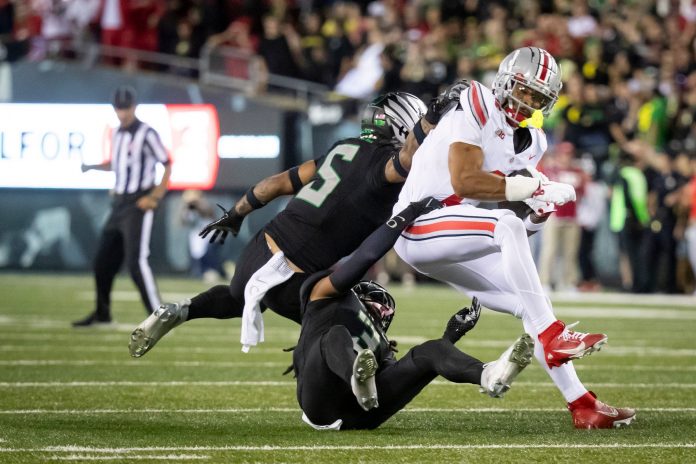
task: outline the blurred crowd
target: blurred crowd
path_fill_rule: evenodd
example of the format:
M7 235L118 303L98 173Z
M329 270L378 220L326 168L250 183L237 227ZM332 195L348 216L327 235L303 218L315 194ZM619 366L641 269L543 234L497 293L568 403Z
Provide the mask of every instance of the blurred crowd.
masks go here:
M544 283L553 288L591 290L598 289L597 271L593 265L595 229L604 221L617 236L621 252L621 284L627 291L693 292L692 266L696 268L696 124L696 3L690 0L625 1L611 0L377 0L371 1L265 0L0 0L0 36L8 56L27 56L39 59L51 53L51 45L62 40L98 41L103 44L196 58L207 48L229 46L255 59L268 73L322 83L337 94L363 100L383 91L406 90L427 100L446 84L460 78L476 79L489 86L501 59L512 49L530 44L544 48L557 58L563 70L564 90L552 116L544 122L552 147L543 168L551 177L576 184L581 196L577 204L559 211L545 232L538 263ZM249 78L248 59L228 62L229 75ZM562 281L553 281L549 268L559 259L564 259Z

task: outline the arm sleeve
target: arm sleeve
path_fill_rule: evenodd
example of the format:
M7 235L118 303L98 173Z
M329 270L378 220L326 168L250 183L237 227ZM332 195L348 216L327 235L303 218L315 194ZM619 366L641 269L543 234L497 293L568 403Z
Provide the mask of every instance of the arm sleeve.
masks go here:
M409 206L384 224L367 237L360 246L346 262L335 271L329 277L334 288L341 293L345 292L357 284L370 267L391 249L403 230L415 219L413 208Z

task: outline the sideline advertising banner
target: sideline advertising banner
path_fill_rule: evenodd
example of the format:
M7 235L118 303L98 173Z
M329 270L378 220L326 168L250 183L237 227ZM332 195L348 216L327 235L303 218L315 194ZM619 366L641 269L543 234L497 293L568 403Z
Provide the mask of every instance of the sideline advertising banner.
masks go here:
M112 188L114 181L113 173L93 171L81 173L80 163L93 164L101 163L109 159L112 132L118 128L118 121L111 105L103 104L0 104L0 188L108 189ZM215 183L219 160L217 155L219 132L218 115L213 105L184 105L140 104L137 109L137 117L152 126L159 134L173 161L170 189L211 189Z

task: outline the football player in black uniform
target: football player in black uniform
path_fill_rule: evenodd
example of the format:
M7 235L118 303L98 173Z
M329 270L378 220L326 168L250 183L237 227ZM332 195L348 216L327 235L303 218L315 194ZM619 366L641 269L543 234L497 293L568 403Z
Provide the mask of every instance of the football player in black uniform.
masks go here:
M230 285L218 285L188 300L162 305L133 331L129 345L130 354L137 358L149 351L162 336L184 321L200 318L224 319L242 316L245 304L245 289L257 289L256 285L246 286L251 278L266 271L275 272L281 266L285 272L257 294L260 310L270 308L279 314L300 323L299 288L308 275L328 268L355 250L366 237L388 218L408 172L412 155L443 113L459 101L459 94L468 83L458 81L427 106L415 96L402 92L387 93L368 104L363 114L360 137L340 140L324 156L263 180L248 190L245 196L220 218L207 226L200 234L204 237L212 232L211 241L224 240L228 233L237 234L246 215L279 196L297 192L289 204L252 239L242 252ZM283 259L278 263L271 259L280 252Z
M439 375L453 382L477 384L492 397L500 397L508 390L513 379L531 362L534 344L530 336L525 333L495 361L485 364L457 349L453 344L475 325L481 311L476 299L471 307L462 309L450 319L442 338L428 341L412 349L397 362L386 333L395 311L395 301L384 288L373 282L358 282L369 267L391 248L401 232L417 217L442 206L436 199L427 198L410 205L371 234L347 261L334 272L325 271L314 274L305 281L301 289L302 327L298 344L293 353L293 366L297 379L297 398L303 412L303 420L316 429L374 429L405 406L427 385Z

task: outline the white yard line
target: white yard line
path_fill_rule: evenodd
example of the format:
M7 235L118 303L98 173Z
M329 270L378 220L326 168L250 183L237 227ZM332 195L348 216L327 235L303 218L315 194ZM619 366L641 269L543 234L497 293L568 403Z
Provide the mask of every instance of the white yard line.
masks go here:
M131 332L137 325L137 323L120 323L116 322L106 325L101 325L93 327L72 329L69 320L55 320L28 318L19 318L5 317L0 320L0 327L28 329L69 329L73 330L77 333Z
M0 338L8 343L49 342L54 346L87 345L96 343L126 345L135 326L124 325L113 330L105 328L97 328L98 333L88 332L91 336L85 337L86 332L71 334L57 334L53 331L41 333L28 333L20 334L14 331L8 336L0 332ZM223 346L229 346L230 342L236 342L238 337L235 333L236 328L231 330L228 334L222 335L199 333L190 333L178 335L178 339L174 343L182 346L204 342L208 344ZM265 332L267 339L277 343L289 346L295 345L299 336L299 325L297 330L284 332L276 331ZM421 343L427 339L417 342L413 342L413 344ZM411 343L404 340L402 343ZM508 341L506 347L512 342Z
M25 341L29 340L36 341L52 340L56 342L74 342L78 340L89 341L89 338L81 338L81 336L89 335L98 336L100 342L128 340L128 336L137 325L121 324L112 330L108 327L99 327L92 329L69 329L63 326L70 333L57 333L52 329L47 331L33 332L10 330L0 334L4 341ZM231 327L225 334L220 331L209 333L203 331L186 329L178 333L179 340L188 339L203 339L207 342L214 342L223 343L235 340L234 332L239 327ZM292 329L271 328L265 332L268 336L280 341L289 340L296 341L299 335L300 327L298 326ZM26 324L21 327L27 328Z
M0 452L31 452L36 453L47 452L51 453L62 452L76 453L80 452L91 453L118 453L143 452L219 451L257 451L264 452L287 451L320 451L385 450L459 450L482 449L641 449L650 448L663 449L696 448L696 443L685 442L687 443L638 443L632 444L622 443L600 444L578 444L574 443L550 444L546 443L538 444L496 444L462 445L444 444L422 445L417 444L411 445L355 446L344 445L292 446L276 446L272 445L254 446L230 446L156 447L106 448L101 448L81 446L53 446L38 448L0 448Z
M250 386L283 387L293 387L297 384L293 381L72 381L66 382L50 381L48 382L0 382L0 388L64 388L87 387L168 387L191 386L205 387ZM595 388L652 389L696 389L696 383L614 383L592 382L587 384ZM514 385L535 388L556 388L552 382L516 382ZM461 384L435 380L430 385L438 386L452 386L460 388Z
M655 347L651 346L621 346L609 344L602 349L601 356L627 357L632 356L689 357L696 357L696 349ZM87 352L112 353L123 353L127 352L127 347L105 346L96 346L86 343L67 346L45 345L28 345L6 344L0 345L0 352L24 352L28 353L45 352L74 352L83 354ZM168 346L164 348L168 353L187 354L224 354L241 353L241 345L236 345L230 348ZM474 348L503 348L509 346L510 340L488 341L467 340L462 346L465 351ZM261 347L252 347L251 353L263 353L290 356L277 347ZM424 337L402 337L396 336L392 339L405 343L414 344L426 341ZM48 333L46 340L52 339ZM140 362L131 359L132 363Z
M672 295L650 294L600 293L555 292L554 292L550 292L549 296L553 303L560 302L607 304L605 303L632 305L630 304L645 305L653 305L663 307L673 307L678 306L682 307L696 308L696 297L689 295Z
M64 461L96 461L119 460L126 458L129 460L134 460L134 459L147 461L154 460L174 461L187 460L205 460L210 459L210 456L204 455L171 454L161 455L138 455L121 453L123 454L103 455L86 455L74 454L65 456L55 455L46 457L46 459Z
M554 308L555 314L560 317L573 317L581 320L587 319L672 320L696 320L696 300L692 308L674 309L673 305L663 308L637 308L633 306L607 308L599 306L563 306ZM62 320L0 316L0 327L21 327L25 329L50 328L70 328L70 321ZM132 331L138 322L114 323L107 326L81 329L77 333L90 333L96 330L117 332ZM486 316L510 317L505 314L490 311L486 311ZM282 329L277 331L286 333L297 332L299 329ZM273 326L268 329L273 331ZM232 331L237 330L236 326Z
M624 308L612 308L576 306L558 306L554 308L554 312L557 316L564 317L575 317L581 319L633 319L644 320L648 319L653 320L696 320L696 311L692 310L679 310L662 308L658 309ZM693 305L696 306L696 300Z
M163 387L196 386L200 387L209 386L218 386L222 387L231 386L255 386L278 387L287 387L296 385L294 381L187 381L167 381L163 382L151 381L73 381L69 382L0 382L0 388L30 388L34 387L43 388L63 388L86 387Z
M617 364L595 365L582 365L574 364L575 370L588 371L613 371L620 370L637 371L660 372L696 372L696 366L671 366L649 365L637 365Z
M553 302L572 303L577 303L581 304L590 303L600 304L604 303L632 305L653 305L659 307L681 307L696 308L696 297L688 295L649 295L643 294L637 295L621 293L557 293L551 292L549 296ZM133 302L140 302L140 295L135 291L125 290L112 291L112 301ZM192 292L188 293L182 292L165 292L163 294L163 301L177 301L194 296ZM94 300L94 293L90 291L81 291L76 294L77 298L87 301ZM457 294L453 292L450 294L456 298ZM442 290L450 290L443 286Z
M445 412L468 413L500 413L533 412L551 412L568 413L568 408L515 408L510 408L407 408L399 412L410 412L414 413L433 412ZM644 412L673 413L696 413L696 407L692 408L675 408L653 407L640 407L636 409L639 413Z
M558 314L578 315L585 317L606 318L657 319L696 318L696 297L685 295L668 296L664 295L635 295L615 293L577 294L551 293L550 297L553 303L563 303L564 307L559 305L555 310ZM134 291L113 291L112 296L113 301L140 303L140 295ZM163 301L178 301L185 298L191 298L191 294L175 292L165 292ZM93 300L94 296L92 292L79 292L77 298L88 301ZM672 308L682 308L692 311L692 315L680 316L681 312ZM611 308L602 307L601 304L625 305L626 308L611 307ZM634 308L636 305L660 308L657 312L653 309ZM572 307L565 306L570 303L583 306ZM597 306L586 306L593 303ZM634 311L632 316L630 311Z
M262 367L275 369L280 367L284 368L288 366L288 362L222 361L157 361L133 360L129 359L122 361L82 360L64 360L26 359L18 359L14 360L0 360L0 366L19 367L29 366L34 367L69 366L75 366L136 367L150 368L177 367L193 368L198 367L206 368L213 367L242 368L249 367L258 368ZM622 370L656 372L696 372L696 366L677 366L643 365L610 364L596 365L588 365L576 364L574 369L584 371L611 371Z
M147 409L95 409L91 410L71 409L56 410L46 409L36 409L0 410L0 414L8 415L41 414L55 414L60 415L67 414L102 415L117 414L167 414L171 413L178 414L202 414L217 413L224 414L228 413L232 414L241 413L266 413L270 412L289 413L301 413L300 408L231 408L209 409L165 409L149 408Z
M609 346L602 349L601 356L618 356L622 357L627 356L681 356L692 357L696 356L696 349L677 349L657 347L645 347Z
M111 293L111 301L128 302L133 302L140 303L141 299L140 295L137 291L123 290L116 290ZM175 302L195 296L195 292L162 292L162 301L167 302ZM95 297L93 291L81 291L76 294L77 298L84 301L92 301Z
M6 344L0 345L0 352L71 352L84 354L86 352L97 353L127 353L128 349L125 345L123 347L109 346L96 346L85 343L86 344L72 344L68 346L45 345L41 346L33 345L18 345ZM241 353L241 343L238 350L236 347L232 348L192 347L177 347L169 346L165 348L167 352L181 354L220 354L229 355L232 353ZM251 353L260 353L284 355L289 356L288 354L283 352L281 348L253 347ZM138 361L132 360L133 364Z
M44 414L67 415L93 415L146 414L216 414L261 413L286 413L301 414L300 408L233 408L185 409L149 408L145 409L66 409L59 410L45 409L32 409L0 410L0 414L9 415L40 415ZM568 408L516 408L408 408L401 410L398 414L407 413L518 413L545 413L549 412L566 413ZM660 413L696 413L696 408L639 407L638 412L643 413L647 412Z
M133 360L117 361L81 360L48 360L26 359L24 360L0 360L0 366L30 366L34 367L57 366L124 366L129 368L136 367L144 367L148 368L157 367L167 367L171 366L178 367L228 367L232 368L237 367L250 367L257 368L261 367L276 368L280 367L285 368L289 365L289 362L234 362L212 361L174 361L170 362L164 361L160 362L152 361Z

